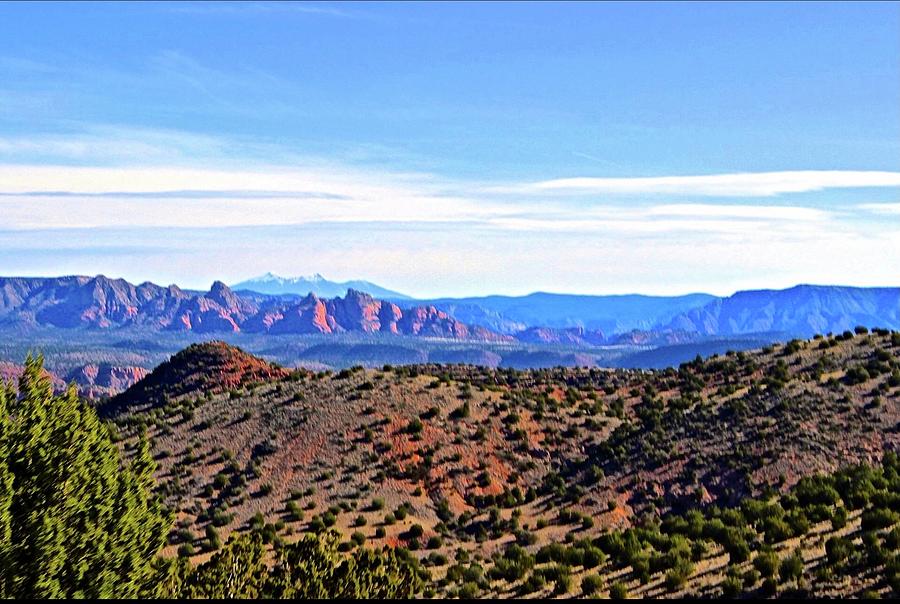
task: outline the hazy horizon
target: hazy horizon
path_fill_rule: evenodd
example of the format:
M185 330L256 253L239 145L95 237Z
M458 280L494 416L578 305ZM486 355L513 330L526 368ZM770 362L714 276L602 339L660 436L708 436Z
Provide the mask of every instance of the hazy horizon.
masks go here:
M553 291L540 289L509 294L500 294L490 291L465 295L419 296L393 288L389 284L377 283L363 277L355 277L347 279L332 279L325 275L318 274L325 280L334 283L341 283L359 281L368 282L414 299L434 299L475 298L496 296L507 297L523 297L536 294L611 297L637 296L666 298L673 297L685 297L695 295L708 295L720 298L728 297L743 291L783 290L798 287L826 287L872 289L900 289L900 285L890 283L870 286L858 286L841 283L821 283L799 282L783 287L765 287L717 292L711 291L687 291L664 294L650 291L605 292L601 291L589 292ZM86 277L91 278L103 276L112 279L124 279L133 284L149 282L162 286L176 285L184 290L206 292L217 282L222 282L233 289L240 283L256 280L267 275L255 275L233 281L214 280L204 284L188 285L182 282L170 282L141 278L129 278L125 276L99 273L95 274L72 273L70 274L0 274L0 278L43 278ZM316 275L273 275L285 279L308 279Z
M690 4L499 4L263 3L3 4L0 14L0 275L99 274L205 290L213 280L235 283L269 271L286 276L320 273L334 281L361 279L419 298L534 293L681 295L700 292L721 296L748 289L781 289L803 283L896 287L900 245L900 3Z

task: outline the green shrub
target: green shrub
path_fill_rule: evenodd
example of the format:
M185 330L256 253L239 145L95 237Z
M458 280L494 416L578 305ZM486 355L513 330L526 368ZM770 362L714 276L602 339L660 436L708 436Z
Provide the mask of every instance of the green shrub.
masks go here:
M601 590L603 586L603 580L598 574L589 574L584 577L581 582L581 589L583 594L587 596L593 595Z

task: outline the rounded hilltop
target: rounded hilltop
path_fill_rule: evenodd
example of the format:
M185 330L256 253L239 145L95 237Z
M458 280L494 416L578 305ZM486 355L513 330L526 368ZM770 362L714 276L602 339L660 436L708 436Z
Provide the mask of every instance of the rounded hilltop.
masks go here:
M135 405L154 407L161 405L166 399L194 392L222 392L251 383L283 378L290 374L287 370L221 341L210 341L191 345L176 354L156 368L145 378L109 402L102 411L107 414L116 414L125 408Z

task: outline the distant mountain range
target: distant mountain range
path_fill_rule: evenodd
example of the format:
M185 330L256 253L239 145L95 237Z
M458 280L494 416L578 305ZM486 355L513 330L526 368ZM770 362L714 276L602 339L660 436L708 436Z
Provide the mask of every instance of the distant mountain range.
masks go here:
M682 312L696 308L717 298L711 295L700 293L674 297L635 295L620 295L598 296L545 293L540 292L518 297L496 295L481 297L417 299L363 280L340 282L331 281L319 274L305 277L285 278L267 272L262 276L231 285L233 291L285 296L305 296L310 293L326 298L343 296L350 290L365 292L376 298L390 300L402 308L410 308L421 305L432 305L446 311L460 321L506 334L516 334L531 327L561 329L557 334L544 329L540 332L524 334L525 339L545 341L597 341L597 334L616 334L634 330L648 330L667 322ZM572 329L580 329L591 334L573 336Z
M238 294L218 280L207 293L188 292L173 285L163 287L148 282L134 285L122 279L111 279L101 275L96 277L76 276L53 278L0 278L0 326L109 329L134 327L152 330L201 333L238 332L284 334L380 333L470 340L495 341L513 340L510 336L498 334L480 326L469 326L431 305L420 305L401 308L391 302L374 299L371 295L351 289L344 296L326 299L311 293L302 298L284 299L280 297Z
M515 333L530 327L569 328L582 328L589 331L600 331L607 335L624 333L633 330L649 330L665 324L681 313L697 308L718 298L701 293L673 297L638 295L618 295L598 296L559 294L539 292L523 296L494 296L463 298L445 298L411 301L398 301L399 305L418 303L431 304L443 309L462 321L485 327L503 333Z
M368 281L356 280L341 282L329 281L320 274L290 278L280 277L270 272L261 276L234 284L230 287L236 291L250 291L272 295L294 294L303 296L312 293L319 297L330 298L344 296L350 289L366 293L376 298L389 299L409 299L409 297L401 293L384 288Z
M858 325L900 329L900 288L863 288L836 286L799 285L785 290L740 291L729 297L715 299L702 306L677 315L666 325L667 329L688 331L704 335L728 336L767 332L789 334L795 337L808 337L818 333L839 332L852 329Z
M147 282L137 285L103 276L72 276L54 278L0 278L0 326L107 329L135 327L151 330L200 333L243 332L258 334L389 334L493 342L517 342L583 347L617 344L644 346L676 345L705 339L763 334L793 337L848 330L858 325L900 329L900 288L866 288L802 285L784 290L743 291L722 299L702 293L675 297L635 296L584 296L538 293L520 297L497 296L434 300L382 299L353 288L331 298L311 291L303 294L252 290L235 291L219 281L207 292L194 292ZM274 278L256 283L269 283L274 290L300 286L301 281ZM318 276L312 281L325 289L366 282L332 283ZM388 291L368 283L369 289Z
M900 329L900 288L864 288L837 286L800 285L784 290L741 291L725 298L700 293L673 297L635 295L595 296L537 293L519 297L495 296L456 299L448 298L397 302L400 306L426 303L445 310L459 320L503 333L514 334L522 341L570 341L648 343L674 344L687 341L692 337L726 337L756 334L780 334L792 337L808 337L817 333L840 332L859 325Z

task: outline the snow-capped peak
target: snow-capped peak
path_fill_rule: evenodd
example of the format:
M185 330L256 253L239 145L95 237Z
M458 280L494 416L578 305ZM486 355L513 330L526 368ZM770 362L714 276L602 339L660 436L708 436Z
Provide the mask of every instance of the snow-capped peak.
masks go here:
M271 272L267 272L262 275L255 278L251 279L251 281L258 282L277 282L281 283L285 281L282 277L276 275Z
M317 273L310 275L285 278L268 271L264 274L250 280L251 282L264 283L277 283L281 284L292 283L321 283L327 281L321 274Z

